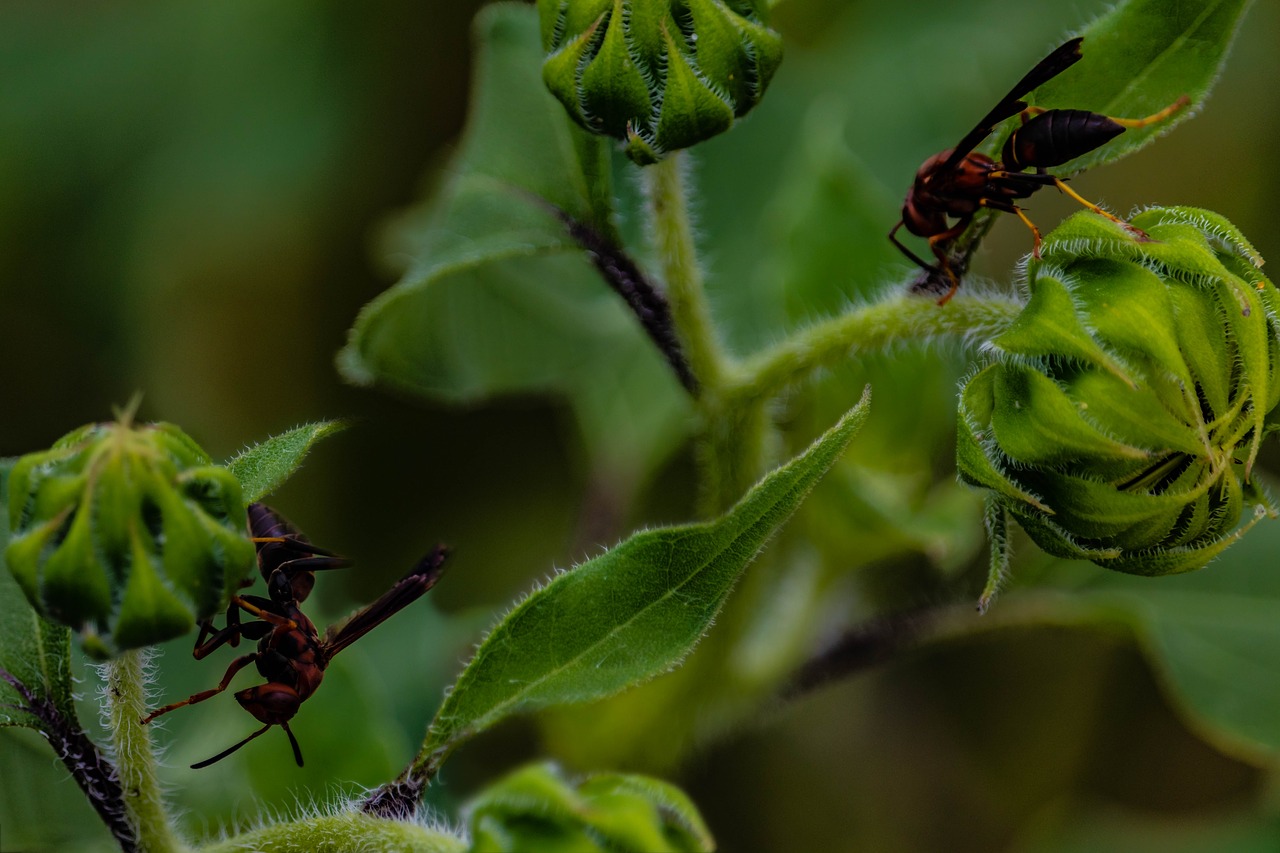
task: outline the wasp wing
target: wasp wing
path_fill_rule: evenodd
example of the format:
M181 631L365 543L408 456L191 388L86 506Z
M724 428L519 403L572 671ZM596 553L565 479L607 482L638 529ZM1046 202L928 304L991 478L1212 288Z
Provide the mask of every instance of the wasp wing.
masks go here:
M329 627L326 631L324 645L326 657L331 659L335 655L390 617L419 598L434 586L443 573L443 564L448 552L441 546L436 546L431 552L421 559L415 567L383 595L345 620Z
M299 554L321 555L329 557L336 557L333 551L312 544L299 528L273 508L259 502L248 505L249 532L256 543L264 576L294 555Z
M1033 67L988 114L963 137L946 160L943 169L953 168L993 131L996 124L1022 111L1027 105L1022 98L1041 85L1064 71L1081 58L1082 37L1076 37L1061 45Z

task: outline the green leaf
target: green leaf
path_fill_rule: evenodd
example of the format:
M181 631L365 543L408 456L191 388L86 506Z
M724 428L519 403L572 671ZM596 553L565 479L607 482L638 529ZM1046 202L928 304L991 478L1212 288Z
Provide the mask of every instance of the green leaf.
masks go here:
M996 459L1004 460L1003 454L996 449L990 433L990 425L995 407L996 376L1000 368L999 364L991 364L964 382L958 407L957 460L958 473L963 482L990 489L1006 497L1029 505L1042 512L1051 514L1052 510L1038 497L1029 493L1015 483L1001 468Z
M295 472L315 443L346 428L344 421L324 421L301 425L246 449L228 461L225 465L240 482L246 503L251 503L276 490Z
M1084 29L1083 58L1062 74L1038 88L1032 102L1045 107L1084 109L1119 118L1140 118L1156 113L1186 94L1192 105L1149 127L1128 130L1107 144L1069 162L1062 171L1071 174L1114 161L1139 149L1184 120L1202 105L1217 78L1250 0L1209 0L1197 3L1172 3L1165 0L1131 0L1119 4Z
M4 563L4 553L10 535L7 522L0 525L0 667L19 681L37 698L50 700L68 721L75 718L70 674L70 630L38 617ZM27 702L8 681L0 680L0 726L17 725L40 729L41 721L20 708ZM16 459L2 459L0 463L0 506L6 506L8 499L8 476Z
M550 393L563 395L571 405L592 462L616 479L639 478L674 447L688 430L688 403L672 372L618 296L605 285L567 226L567 219L591 229L606 245L618 244L612 220L609 141L578 128L543 85L536 10L512 3L484 8L476 20L477 68L469 120L458 154L446 170L452 177L398 228L397 250L416 259L399 283L362 309L338 362L344 377L359 385L377 384L418 396L455 403L472 403L507 394Z
M1110 438L1087 420L1079 407L1054 380L1035 370L1011 364L995 372L993 409L991 421L1000 448L1015 462L1030 465L1053 465L1083 457L1130 460L1147 458L1149 454L1141 448L1132 447Z
M841 453L866 418L867 395L864 400L799 457L765 477L728 513L712 522L642 532L533 592L492 630L453 687L433 722L415 767L436 766L459 742L510 715L555 705L596 700L652 678L680 664L706 632L741 573L776 529L783 524Z

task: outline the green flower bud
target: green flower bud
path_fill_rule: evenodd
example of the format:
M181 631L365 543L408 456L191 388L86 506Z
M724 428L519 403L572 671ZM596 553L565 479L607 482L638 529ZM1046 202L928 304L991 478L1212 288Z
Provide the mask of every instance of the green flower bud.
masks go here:
M1249 481L1268 413L1280 403L1280 293L1258 270L1263 260L1233 226L1217 214L1189 208L1152 208L1131 220L1151 238L1143 241L1105 218L1086 212L1074 215L1044 240L1041 258L1028 262L1029 301L1020 316L988 345L995 359L965 382L959 405L958 467L962 480L985 488L1042 549L1056 556L1087 559L1111 569L1144 576L1197 570L1237 539L1271 505ZM1245 504L1258 506L1248 524L1237 530Z
M543 45L549 54L542 69L545 83L578 123L590 131L624 140L628 157L642 165L655 162L669 151L687 147L723 132L758 102L782 59L781 37L763 23L763 4L755 0L538 0Z
M178 636L221 609L254 562L254 547L245 529L246 510L238 481L227 469L214 465L201 448L178 428L168 424L134 426L126 416L120 423L88 425L66 435L48 450L25 455L14 464L9 481L8 519L12 535L3 557L32 606L43 616L80 631L86 652L97 658Z
M554 765L544 764L521 768L483 792L467 806L472 846L475 851L501 850L510 853L554 851L611 851L615 853L657 851L710 851L715 844L695 807L681 791L658 780L636 775L601 774L589 777L577 784L568 781Z

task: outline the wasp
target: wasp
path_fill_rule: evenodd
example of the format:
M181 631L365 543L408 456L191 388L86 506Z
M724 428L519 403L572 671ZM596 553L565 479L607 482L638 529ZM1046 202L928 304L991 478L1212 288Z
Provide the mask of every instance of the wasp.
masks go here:
M1033 256L1038 258L1041 241L1040 231L1015 202L1029 197L1041 188L1052 185L1092 211L1114 221L1142 240L1148 239L1145 233L1080 196L1061 179L1045 171L1100 147L1128 129L1141 128L1164 120L1191 102L1185 94L1163 110L1141 119L1117 118L1083 110L1030 107L1022 98L1081 59L1081 36L1067 41L1038 63L954 147L930 157L920 167L904 201L901 218L889 233L889 239L910 259L927 272L925 281L950 287L938 302L944 305L957 291L961 273L951 256L952 245L969 226L977 212L984 208L1015 214L1033 233ZM1007 138L998 160L974 150L1001 122L1019 113L1023 123ZM894 235L904 225L911 234L926 238L937 262L931 265L904 246Z
M224 692L238 672L253 663L266 682L234 693L237 702L264 726L212 758L191 765L193 769L203 768L223 759L278 724L288 736L297 766L303 766L302 750L288 724L303 703L315 693L333 656L430 590L441 577L446 550L437 545L381 597L321 634L299 607L313 589L316 571L350 566L349 561L309 542L297 528L265 504L255 503L248 508L249 530L256 547L259 571L267 585L267 596L232 595L224 627L217 629L210 620L203 623L192 654L198 661L224 645L236 646L242 638L259 641L256 650L233 660L217 686L151 712L140 721L144 725L178 708L202 702Z

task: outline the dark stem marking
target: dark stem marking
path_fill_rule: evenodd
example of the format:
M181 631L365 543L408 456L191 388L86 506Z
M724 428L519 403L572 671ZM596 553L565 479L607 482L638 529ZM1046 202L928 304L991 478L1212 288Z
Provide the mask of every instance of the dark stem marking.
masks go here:
M780 697L785 700L795 699L843 678L886 662L899 653L919 647L932 636L934 624L940 614L936 611L916 610L875 619L849 630L834 643L803 664L781 690Z
M590 226L573 218L564 211L553 207L554 214L563 222L571 237L589 256L604 280L626 303L639 320L643 328L673 369L682 385L691 395L696 396L699 389L698 382L683 352L665 295L648 279L629 255Z
M123 793L115 767L79 726L74 717L69 719L52 701L38 696L12 674L0 667L0 679L8 683L22 698L24 704L16 708L40 721L40 730L124 851L131 853L139 849L134 831L128 822Z
M362 812L379 818L395 820L410 820L415 817L425 791L426 783L416 778L403 777L385 784L371 792L360 806Z

